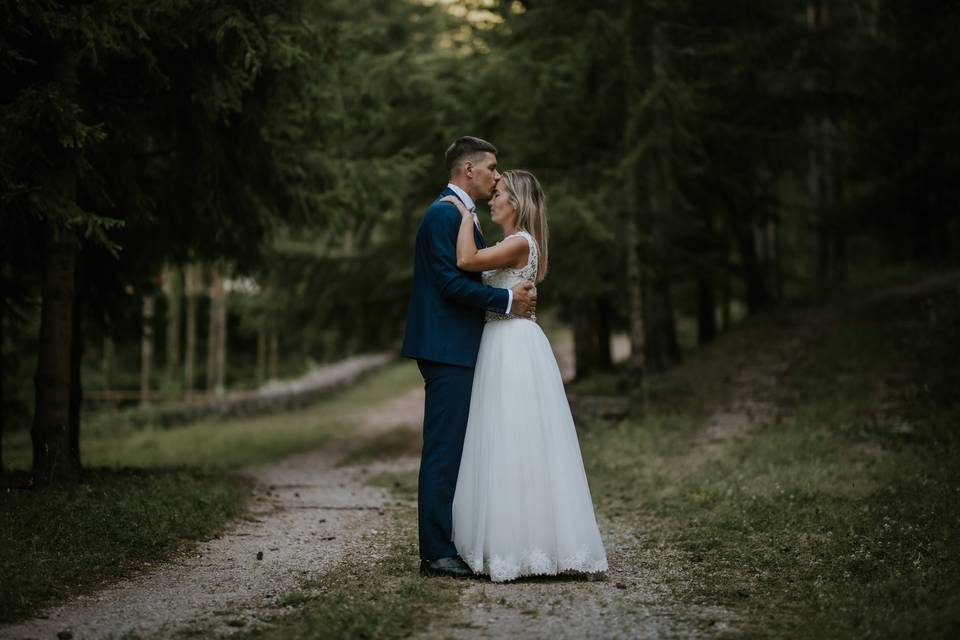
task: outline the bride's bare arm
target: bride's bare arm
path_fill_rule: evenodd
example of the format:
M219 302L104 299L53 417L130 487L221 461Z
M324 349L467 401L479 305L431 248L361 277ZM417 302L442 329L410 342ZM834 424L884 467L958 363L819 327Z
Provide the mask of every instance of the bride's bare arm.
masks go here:
M526 263L529 251L529 246L523 238L517 237L506 240L493 247L478 250L474 238L474 224L472 216L458 199L448 195L444 200L450 202L456 206L461 214L461 223L458 233L456 250L457 266L464 271L477 272L505 267L521 268Z

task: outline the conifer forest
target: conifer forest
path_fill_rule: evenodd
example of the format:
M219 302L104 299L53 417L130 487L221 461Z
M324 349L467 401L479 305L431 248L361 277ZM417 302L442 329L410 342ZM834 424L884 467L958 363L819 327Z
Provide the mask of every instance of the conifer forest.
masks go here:
M327 446L346 466L417 458L419 423L346 444L341 425L422 381L399 358L414 270L414 244L421 215L448 182L443 153L458 136L474 135L496 144L500 169L527 169L540 178L549 206L551 273L538 288L537 314L561 359L613 573L606 582L560 582L575 602L611 602L593 637L949 637L960 628L960 422L960 1L948 0L0 0L0 493L1 637L50 606L139 575L141 561L162 565L181 546L221 535L250 508L244 469ZM535 582L490 594L415 577L415 476L398 467L378 480L401 506L369 507L404 552L340 575L338 565L288 599L269 622L226 623L253 637L468 637L488 622L419 616L432 608L502 611L492 637L528 637L511 625L529 619L529 637L585 637L547 605L550 583ZM346 362L366 370L322 397L265 408L264 393ZM661 595L634 596L655 573L674 612L649 629L635 611ZM102 522L167 521L171 521L126 544ZM52 550L59 545L104 550L86 565ZM477 209L487 238L498 235L483 204ZM740 414L767 427L737 431Z

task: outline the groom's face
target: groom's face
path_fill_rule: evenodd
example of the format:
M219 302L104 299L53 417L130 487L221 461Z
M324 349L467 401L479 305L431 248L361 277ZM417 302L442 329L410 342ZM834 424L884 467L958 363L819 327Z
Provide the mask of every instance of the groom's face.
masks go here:
M488 200L490 199L501 176L497 168L497 158L493 153L485 152L466 162L464 167L474 189L477 199Z

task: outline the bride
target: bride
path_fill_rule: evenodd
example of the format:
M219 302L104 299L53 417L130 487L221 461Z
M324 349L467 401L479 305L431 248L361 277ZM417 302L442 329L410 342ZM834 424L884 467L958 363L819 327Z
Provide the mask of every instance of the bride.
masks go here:
M476 574L488 574L496 583L530 575L554 575L567 572L594 573L607 570L607 561L596 522L577 437L559 370L547 338L534 320L488 312L477 359L464 446L453 503L453 540L458 552ZM473 235L473 216L457 198L447 197L463 214L457 240L457 267L467 271L483 271L484 284L508 289L524 281L539 283L547 273L547 224L544 192L535 177L527 171L505 171L490 202L491 219L504 230L504 239L494 247L478 250Z

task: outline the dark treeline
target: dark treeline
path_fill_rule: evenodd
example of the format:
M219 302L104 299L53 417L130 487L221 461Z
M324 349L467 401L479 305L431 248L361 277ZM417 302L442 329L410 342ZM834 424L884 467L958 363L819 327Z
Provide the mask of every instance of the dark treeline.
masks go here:
M501 166L530 168L542 179L550 202L553 267L540 302L573 327L579 376L611 367L610 334L630 333L633 378L677 364L685 347L708 342L743 316L798 296L824 296L846 279L894 264L948 262L957 249L958 211L960 3L868 0L715 3L695 0L469 1L450 4L361 0L58 2L0 2L0 339L0 431L32 428L36 481L72 481L80 473L79 422L84 389L137 389L141 400L252 383L350 352L395 346L402 329L411 269L410 254L419 213L443 184L442 151L453 137L472 132L498 144Z
M710 341L743 306L751 314L791 295L822 295L848 276L899 259L946 261L957 240L957 126L958 83L948 70L960 51L958 2L814 1L713 3L683 0L676 2L533 2L520 14L507 13L507 28L497 30L490 84L508 164L525 163L547 181L552 196L557 260L552 282L577 333L578 354L588 366L609 366L606 337L611 323L624 322L638 350L634 366L656 371L680 359L678 317L695 319L699 342Z

